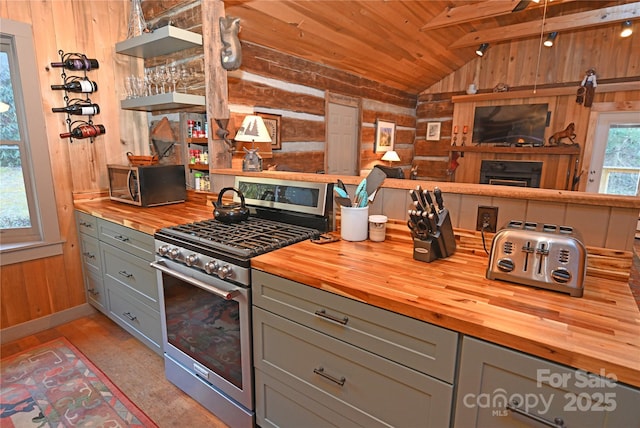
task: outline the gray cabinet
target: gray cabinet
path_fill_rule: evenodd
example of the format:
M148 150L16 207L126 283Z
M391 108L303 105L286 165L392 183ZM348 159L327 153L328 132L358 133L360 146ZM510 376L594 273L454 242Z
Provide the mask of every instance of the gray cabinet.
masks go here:
M450 422L458 334L454 332L259 271L254 269L252 279L254 358L256 378L256 405L257 421L260 426L341 426L409 426L438 427L449 426Z
M162 355L161 344L161 326L156 273L149 263L154 260L154 241L153 236L80 212L76 212L82 250L85 285L89 302L108 316L122 327L157 353Z
M640 420L640 391L591 374L469 337L464 337L462 344L454 427L480 427L500 428L557 426L562 427L608 427L612 428L627 427L637 427ZM615 373L603 373L607 376L615 376Z
M79 237L82 261L82 269L85 288L87 299L93 306L104 313L107 313L106 304L106 295L104 289L102 273L103 271L99 247L97 218L84 213L76 212L76 220L79 233Z

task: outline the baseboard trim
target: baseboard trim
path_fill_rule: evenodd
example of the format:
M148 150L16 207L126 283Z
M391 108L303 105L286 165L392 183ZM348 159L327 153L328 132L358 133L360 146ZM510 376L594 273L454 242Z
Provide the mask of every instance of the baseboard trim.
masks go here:
M57 326L85 316L93 315L98 311L87 303L86 303L53 314L29 321L10 327L0 330L0 344L7 343Z

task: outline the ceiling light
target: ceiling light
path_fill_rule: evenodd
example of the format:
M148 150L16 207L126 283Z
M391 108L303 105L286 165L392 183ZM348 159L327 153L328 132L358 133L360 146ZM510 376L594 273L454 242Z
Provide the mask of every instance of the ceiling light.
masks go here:
M487 43L482 43L476 51L476 54L481 57L482 57L488 48L489 44Z
M552 47L554 43L554 41L558 34L557 32L553 32L549 33L546 39L543 44L547 47Z
M633 34L632 22L628 20L622 23L622 30L620 34L620 37L628 37Z

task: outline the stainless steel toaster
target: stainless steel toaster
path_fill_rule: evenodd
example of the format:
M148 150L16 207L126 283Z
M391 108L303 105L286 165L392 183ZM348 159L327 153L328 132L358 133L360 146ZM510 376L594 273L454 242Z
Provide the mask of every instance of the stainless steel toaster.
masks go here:
M521 221L509 221L493 238L489 264L486 275L488 279L502 280L567 293L575 298L583 296L584 279L586 274L587 256L586 248L582 242L581 234L572 227Z

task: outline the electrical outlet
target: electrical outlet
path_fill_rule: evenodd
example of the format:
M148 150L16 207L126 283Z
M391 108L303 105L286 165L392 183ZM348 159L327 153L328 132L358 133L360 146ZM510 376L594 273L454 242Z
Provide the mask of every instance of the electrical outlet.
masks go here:
M496 233L497 227L498 207L484 206L478 206L477 219L476 230L479 231L483 230L487 232Z

